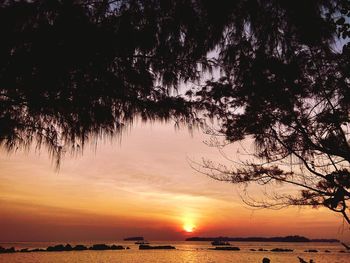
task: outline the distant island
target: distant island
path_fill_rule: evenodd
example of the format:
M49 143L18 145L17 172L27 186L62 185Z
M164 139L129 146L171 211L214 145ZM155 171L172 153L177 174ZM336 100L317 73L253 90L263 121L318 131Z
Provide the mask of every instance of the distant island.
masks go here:
M296 236L275 237L221 237L223 236L215 237L191 237L186 239L185 241L229 241L248 242L329 242L336 243L340 242L339 240L335 239L310 239L302 236L294 235Z
M144 237L140 236L136 236L134 237L130 237L124 238L124 241L143 241L144 239Z

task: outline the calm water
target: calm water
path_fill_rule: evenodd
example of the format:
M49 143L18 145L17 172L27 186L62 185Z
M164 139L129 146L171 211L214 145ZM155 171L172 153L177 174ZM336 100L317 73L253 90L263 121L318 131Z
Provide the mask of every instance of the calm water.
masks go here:
M19 263L81 263L86 262L101 263L112 262L129 263L134 262L151 263L175 263L179 262L194 263L212 263L216 262L220 263L233 262L237 263L262 262L263 257L267 257L271 259L271 263L299 262L297 255L307 260L313 259L317 263L350 263L350 253L339 253L343 248L340 244L324 243L277 243L273 242L269 243L247 242L231 242L232 245L240 247L242 251L219 251L207 250L212 247L209 242L151 242L151 245L172 245L176 246L177 250L138 250L138 246L131 242L123 242L119 241L113 242L108 242L95 242L91 243L83 242L77 243L73 242L69 244L75 245L78 244L91 245L95 243L117 244L130 247L130 250L110 251L92 251L70 252L40 252L26 253L0 254L0 263L10 263L14 262ZM0 246L7 248L13 246L17 249L26 248L45 248L50 245L54 245L59 243L29 243L22 242L18 243L0 243ZM294 249L294 252L279 253L277 252L254 252L249 250L261 248L266 249L279 248L287 248ZM317 249L319 253L307 253L303 251L309 249ZM332 251L326 254L325 250Z

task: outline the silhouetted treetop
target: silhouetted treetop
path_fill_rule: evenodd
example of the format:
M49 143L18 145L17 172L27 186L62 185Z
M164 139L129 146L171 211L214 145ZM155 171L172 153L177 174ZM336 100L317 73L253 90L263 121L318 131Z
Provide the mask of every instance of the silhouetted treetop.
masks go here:
M295 47L302 53L305 46L320 50L328 50L336 33L348 35L342 16L347 16L348 1L275 1L239 0L235 1L185 0L180 1L132 0L93 0L89 1L67 0L2 1L0 5L0 33L2 37L0 44L0 143L10 149L30 145L33 140L44 142L58 159L62 149L81 149L85 140L92 136L114 135L121 131L122 127L131 124L135 117L140 117L144 120L167 119L174 118L191 124L196 117L191 103L175 93L179 84L189 81L199 81L205 72L210 73L214 67L230 75L236 68L234 79L245 83L241 95L250 89L251 95L247 100L256 100L264 90L255 89L255 84L265 80L266 71L277 71L286 75L288 81L294 81L294 75L300 75L303 53L295 54ZM216 84L220 85L220 92L232 92L223 81ZM275 89L273 96L283 100L284 91ZM297 87L291 91L295 95L303 92ZM218 94L208 94L215 99Z
M197 107L205 111L207 116L218 120L218 126L207 127L207 132L214 136L225 136L223 141L213 141L215 146L219 147L251 137L255 143L255 151L249 160L240 163L234 162L232 167L213 163L209 159L194 165L198 170L216 179L246 186L252 182L265 186L278 183L292 184L301 190L299 195L267 193L271 201L259 202L249 197L244 201L254 206L279 208L290 205L324 206L343 215L345 220L350 223L349 213L350 187L350 85L350 47L349 43L350 31L350 1L329 1L328 9L317 7L317 1L281 1L273 6L272 2L266 3L267 10L261 7L262 13L249 20L257 22L256 26L249 22L246 29L226 41L226 45L221 48L218 61L223 72L220 78L209 80L203 85L188 92L191 99L197 103ZM281 8L285 3L289 8ZM304 29L298 28L304 24Z

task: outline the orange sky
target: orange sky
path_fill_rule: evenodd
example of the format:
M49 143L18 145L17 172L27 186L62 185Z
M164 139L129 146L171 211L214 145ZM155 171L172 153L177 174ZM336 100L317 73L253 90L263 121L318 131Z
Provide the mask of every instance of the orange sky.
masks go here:
M239 191L236 186L215 181L201 174L196 173L188 164L188 159L199 160L204 156L221 161L217 150L210 148L203 143L206 138L199 132L194 132L192 137L185 129L176 132L172 124L138 124L135 128L123 136L122 140L99 142L97 150L92 146L86 148L84 155L73 157L67 154L63 160L58 173L43 148L40 153L32 151L28 154L21 152L9 155L2 151L0 157L0 241L39 241L102 240L121 239L127 236L142 235L151 240L182 240L188 236L269 236L297 234L315 238L322 237L350 240L348 228L339 216L325 209L304 209L292 208L275 211L271 210L253 210L243 205L238 195ZM186 233L183 229L184 225L188 229L194 228L194 233ZM231 148L228 153L236 153L235 148ZM254 187L250 190L254 192L258 190Z

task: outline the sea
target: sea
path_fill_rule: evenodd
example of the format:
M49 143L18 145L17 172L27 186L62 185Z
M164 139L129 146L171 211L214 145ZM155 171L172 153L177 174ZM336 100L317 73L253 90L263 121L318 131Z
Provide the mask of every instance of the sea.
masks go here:
M95 241L93 242L67 242L73 246L79 244L89 246L103 243L109 245L115 244L131 248L127 250L85 251L53 252L36 252L22 253L0 254L0 263L84 263L88 262L95 263L132 263L136 262L145 263L221 263L231 262L238 263L262 262L264 257L269 258L271 263L299 263L299 256L308 262L312 259L316 263L350 263L350 255L340 243L316 243L258 242L230 242L232 246L240 247L240 251L220 251L212 250L213 246L208 242L170 241L166 241L151 242L150 245L172 245L176 247L176 250L139 250L137 245L133 242L119 241ZM38 248L46 248L49 246L68 243L48 242L16 242L14 243L0 243L0 246L7 248L14 247L17 249L27 248L31 249ZM294 249L293 253L291 252L251 251L261 249L270 250L274 248ZM304 252L311 249L319 252Z

